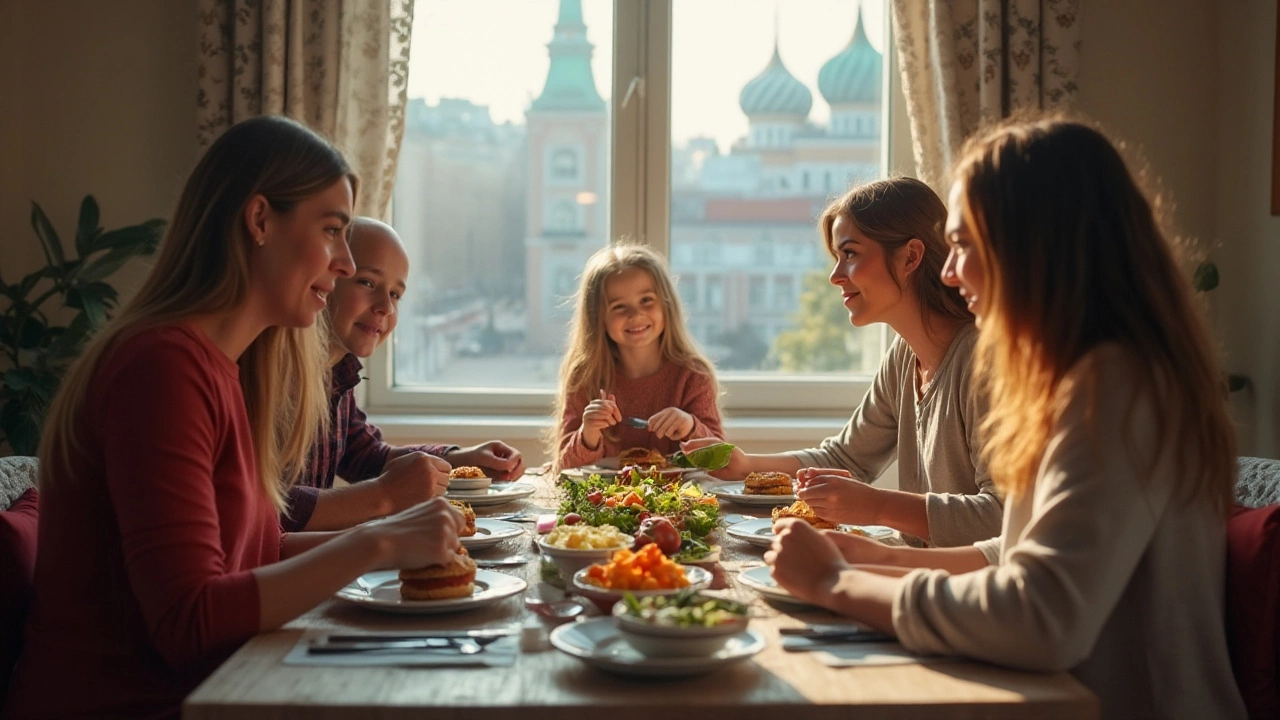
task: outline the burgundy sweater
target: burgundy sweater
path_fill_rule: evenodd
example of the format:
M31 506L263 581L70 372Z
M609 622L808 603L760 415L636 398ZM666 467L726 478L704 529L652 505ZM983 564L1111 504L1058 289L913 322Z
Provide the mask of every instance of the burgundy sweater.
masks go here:
M694 428L689 437L722 437L721 420L712 378L690 368L667 362L656 374L643 378L633 379L622 377L615 378L614 387L605 389L613 394L624 418L637 417L645 419L666 407L676 407L691 414L695 420ZM569 398L560 424L560 444L559 463L561 468L572 468L593 463L605 457L616 457L621 450L636 447L650 448L669 454L679 449L679 441L658 438L647 430L630 427L624 423L605 430L604 437L596 450L590 450L583 443L581 434L582 416L587 404L597 396L598 392L582 393Z
M142 331L105 356L90 382L75 423L83 446L68 473L51 470L41 490L34 596L26 626L23 652L18 662L4 714L16 718L68 717L86 715L149 718L178 717L182 699L259 628L259 589L251 569L278 561L281 538L276 511L260 487L237 366L200 332L184 325Z

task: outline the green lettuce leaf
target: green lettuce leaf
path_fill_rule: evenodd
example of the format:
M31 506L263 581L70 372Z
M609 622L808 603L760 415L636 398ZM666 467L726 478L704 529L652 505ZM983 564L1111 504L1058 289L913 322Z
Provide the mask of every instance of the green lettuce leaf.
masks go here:
M685 453L679 450L671 456L671 462L679 467L688 468L699 468L712 471L724 468L728 463L735 445L727 443L717 443Z

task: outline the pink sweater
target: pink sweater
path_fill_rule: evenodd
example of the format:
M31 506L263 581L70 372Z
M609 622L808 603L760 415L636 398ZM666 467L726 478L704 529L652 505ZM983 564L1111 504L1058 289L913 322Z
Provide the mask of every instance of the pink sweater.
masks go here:
M691 414L696 421L690 437L722 437L721 420L712 378L693 369L668 362L654 375L637 379L617 377L612 388L605 389L613 394L624 418L631 417L647 418L665 408L676 407ZM583 444L581 432L583 411L596 393L581 393L569 398L560 425L560 441L559 464L561 468L572 468L593 463L605 457L616 457L621 450L636 447L647 447L669 454L679 449L678 441L658 438L647 430L620 424L606 430L598 448L592 451Z

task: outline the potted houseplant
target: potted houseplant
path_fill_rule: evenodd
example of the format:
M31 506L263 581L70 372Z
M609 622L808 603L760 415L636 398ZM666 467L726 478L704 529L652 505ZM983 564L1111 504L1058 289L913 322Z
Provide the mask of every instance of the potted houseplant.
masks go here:
M4 384L0 388L0 438L18 455L35 455L46 409L67 367L79 354L87 340L106 323L117 303L118 292L107 280L132 257L153 254L159 243L165 222L159 219L108 231L99 226L99 207L92 196L85 196L80 206L73 247L65 248L40 205L32 203L31 223L47 261L44 266L11 283L0 275L0 295L9 303L0 313L0 370Z

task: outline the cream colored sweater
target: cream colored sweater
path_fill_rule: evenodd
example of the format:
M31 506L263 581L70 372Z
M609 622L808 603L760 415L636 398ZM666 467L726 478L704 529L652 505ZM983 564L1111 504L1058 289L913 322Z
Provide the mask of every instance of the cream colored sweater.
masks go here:
M1189 470L1176 458L1172 440L1157 435L1158 399L1135 391L1136 372L1115 345L1094 350L1071 371L1068 403L1029 491L1006 502L1000 565L955 577L938 570L915 570L906 576L893 605L894 628L905 646L917 652L962 655L1025 670L1053 671L1067 669L1100 697L1104 718L1243 718L1245 713L1231 673L1224 628L1225 519L1210 507L1172 502L1169 479ZM1097 406L1089 413L1090 386Z
M932 545L943 547L963 545L998 536L1003 509L980 455L978 428L986 408L972 388L972 355L978 331L970 325L957 334L923 395L917 399L916 356L900 337L894 341L863 400L839 435L825 439L818 448L791 452L805 467L842 467L864 482L874 482L896 458L900 489L924 495ZM909 543L920 546L920 541L907 537Z

